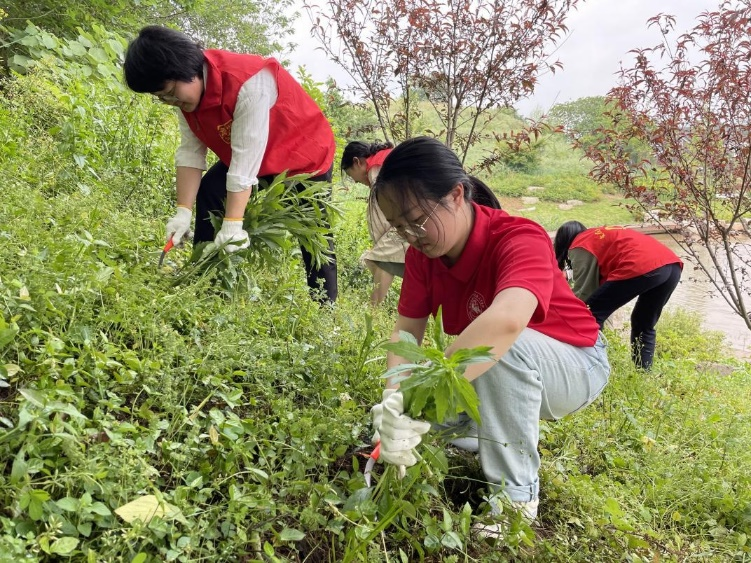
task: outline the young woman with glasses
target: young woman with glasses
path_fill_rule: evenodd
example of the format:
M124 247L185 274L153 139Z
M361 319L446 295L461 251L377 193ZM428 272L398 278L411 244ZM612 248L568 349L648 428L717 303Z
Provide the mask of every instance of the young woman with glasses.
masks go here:
M388 222L409 242L393 340L397 342L401 330L412 334L419 342L423 339L428 319L441 308L445 332L458 336L445 351L447 357L459 349L489 346L496 360L470 366L465 373L480 397L479 456L490 489L489 500L492 515L500 515L502 497L508 498L530 520L537 516L540 459L538 451L539 419L558 419L592 403L607 384L610 370L604 344L596 321L581 301L576 298L558 268L549 235L535 222L480 204L495 198L486 185L465 173L457 156L438 140L422 137L403 142L386 158L372 191ZM402 394L389 383L381 403L373 408L374 424L381 440L381 458L398 466L416 463L411 450L431 426L404 415ZM500 522L476 524L479 535L496 537L503 532ZM388 368L409 362L391 353L387 360Z

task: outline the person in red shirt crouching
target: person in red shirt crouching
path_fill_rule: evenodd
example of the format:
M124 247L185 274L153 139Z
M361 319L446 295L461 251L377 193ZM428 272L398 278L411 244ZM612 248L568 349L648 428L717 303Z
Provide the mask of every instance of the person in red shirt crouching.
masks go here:
M585 302L601 327L614 311L637 298L631 317L631 334L632 358L636 366L645 370L651 370L655 350L656 334L655 328L664 307L680 281L683 263L674 252L652 237L636 231L617 226L605 226L588 229L579 221L570 221L563 224L556 233L554 245L559 268L563 270L570 268L573 274L573 292Z
M176 154L176 171L177 206L175 214L166 224L167 239L178 245L191 236L192 209L196 205L195 243L213 240L230 252L249 247L248 233L241 226L252 189L263 179L269 181L282 172L290 176L304 173L313 175L310 181L331 182L336 141L331 126L315 102L295 80L275 59L218 50L205 50L185 34L165 27L146 26L129 45L124 60L124 75L128 87L135 92L151 93L164 103L177 107L181 142ZM334 302L337 296L337 271L332 239L329 239L329 262L316 269L309 251L301 247L308 285L314 297L322 301ZM224 218L220 230L215 234L209 217L212 212ZM205 174L207 148L220 158Z
M487 185L465 173L455 153L435 139L420 137L402 143L385 159L372 192L390 224L409 242L397 318L391 341L399 341L399 331L406 331L422 342L429 317L441 307L445 333L458 335L444 353L448 356L460 349L489 346L496 360L469 366L465 373L480 398L481 424L478 429L479 458L491 491L489 502L492 515L499 515L504 495L530 520L537 516L540 460L538 446L540 418L555 420L587 406L597 398L608 382L610 368L603 339L594 317L572 291L558 269L549 235L538 223L477 203L495 199ZM381 458L396 465L412 465L417 461L411 451L431 425L405 416L402 393L389 381L381 403L372 408L374 424L381 441ZM498 519L492 524L477 523L474 529L480 536L499 536L504 530ZM387 359L388 368L408 362L390 352Z

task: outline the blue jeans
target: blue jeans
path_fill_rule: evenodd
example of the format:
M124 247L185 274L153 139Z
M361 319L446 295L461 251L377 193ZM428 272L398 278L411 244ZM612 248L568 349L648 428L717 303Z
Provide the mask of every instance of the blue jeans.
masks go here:
M481 424L478 429L480 463L493 493L503 490L512 501L530 501L538 498L539 486L538 474L540 463L538 448L540 419L556 420L587 406L597 398L608 382L610 369L602 333L593 347L580 348L558 341L528 327L520 335L509 351L490 369L472 382L480 400Z

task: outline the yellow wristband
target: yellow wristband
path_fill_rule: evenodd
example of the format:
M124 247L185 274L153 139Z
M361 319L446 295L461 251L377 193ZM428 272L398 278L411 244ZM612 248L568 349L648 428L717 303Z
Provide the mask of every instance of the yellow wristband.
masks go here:
M232 218L226 217L225 216L224 221L242 221L245 219L243 218Z

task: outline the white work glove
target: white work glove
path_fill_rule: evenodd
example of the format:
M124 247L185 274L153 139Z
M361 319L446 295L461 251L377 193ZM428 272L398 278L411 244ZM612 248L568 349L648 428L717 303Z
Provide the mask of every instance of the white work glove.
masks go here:
M382 402L375 405L371 408L372 424L374 430L374 434L372 438L372 443L376 444L381 441L380 432L383 416L383 402ZM383 401L398 390L393 388L383 389L382 400Z
M249 236L247 232L242 229L243 223L243 219L226 219L225 217L220 230L215 237L214 241L217 246L225 245L224 250L229 253L236 252L249 246Z
M193 236L193 231L191 230L192 214L192 210L186 207L178 206L174 216L166 223L166 242L169 242L171 238L174 246L181 247L185 241Z
M380 457L383 461L399 466L413 466L418 460L413 449L421 442L422 436L430 430L431 424L427 422L413 419L404 414L403 395L400 391L385 390L381 407L381 421L378 430L381 442ZM374 411L374 417L378 414Z

